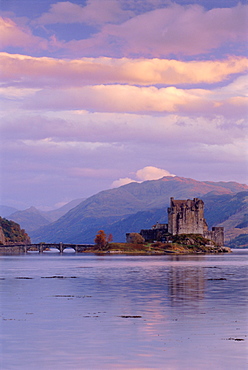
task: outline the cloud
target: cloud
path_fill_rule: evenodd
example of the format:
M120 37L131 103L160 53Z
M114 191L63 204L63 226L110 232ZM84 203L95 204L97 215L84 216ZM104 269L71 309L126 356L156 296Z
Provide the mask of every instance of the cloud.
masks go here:
M133 182L137 182L137 181L127 177L123 178L119 178L118 180L113 181L113 184L112 182L111 187L115 188L118 187L125 185L126 185Z
M240 4L232 8L218 8L207 10L198 5L189 5L183 6L173 3L165 8L161 8L138 15L120 24L106 24L99 33L86 40L72 40L65 44L64 47L74 53L83 52L85 54L97 55L95 53L112 56L122 56L139 55L153 57L157 57L166 56L174 54L179 55L195 55L208 52L221 46L245 42L247 35L247 14L248 6Z
M30 109L46 109L50 110L65 109L74 109L78 110L82 109L91 111L112 112L134 112L138 113L147 112L176 112L185 108L187 111L201 109L202 105L208 104L209 108L214 104L203 99L204 91L186 90L178 89L174 87L163 88L159 89L155 87L140 87L124 85L98 85L96 86L88 86L81 88L62 89L56 90L45 89L36 93L25 103L24 107ZM204 95L208 95L207 90Z
M158 116L116 113L103 113L75 112L65 111L40 114L20 111L16 108L15 111L9 111L1 118L1 131L2 137L6 140L14 141L25 140L34 140L34 144L38 149L40 140L50 140L42 143L42 149L45 144L51 146L54 142L58 148L57 143L62 143L62 149L66 147L76 150L81 147L88 151L89 155L98 148L102 150L101 143L107 146L117 146L120 152L124 151L128 145L147 145L148 148L152 145L160 147L164 145L168 147L183 147L187 144L193 146L197 143L214 144L219 144L232 143L236 138L244 139L245 131L245 115L240 118L220 116L209 117L197 116L191 117L181 114L169 114Z
M60 2L51 5L49 12L44 14L32 23L44 25L59 23L67 24L74 23L83 23L97 25L101 25L107 23L117 23L122 22L128 19L133 13L130 11L122 9L118 0L87 0L85 7L68 1Z
M168 171L163 169L151 166L147 166L137 171L134 175L136 179L132 179L128 177L122 178L116 180L112 183L111 187L117 187L122 186L128 184L132 182L141 182L149 180L156 180L166 176L173 177L175 176Z
M245 53L246 49L244 45L247 37L247 12L248 6L240 4L231 8L214 8L209 11L198 5L180 5L173 2L166 6L166 2L156 3L156 10L153 5L146 7L140 6L141 11L135 12L123 2L116 0L90 0L83 6L67 1L52 4L50 10L29 23L30 28L20 19L13 17L19 25L9 18L1 19L1 27L2 47L6 48L10 47L23 48L32 54L39 51L59 52L68 57L75 56L94 56L131 57L138 56L157 58L176 55L178 57L208 53L222 45L222 55L228 55L231 49L236 49L239 54ZM52 25L57 23L64 24L78 23L82 25L86 24L92 26L91 35L86 38L79 39L69 32L69 41L65 41L58 30L51 27L47 30L45 25ZM36 36L38 26L41 26L42 34L49 39ZM30 30L34 29L34 35Z
M166 170L160 168L149 166L148 166L141 169L136 172L136 176L139 180L143 181L150 180L156 180L166 176L174 177L176 175L171 174Z
M0 63L3 86L0 91L8 106L12 99L13 104L21 104L28 109L69 110L83 110L97 112L126 112L139 114L168 113L235 116L240 117L246 113L247 106L245 94L247 87L247 77L242 75L235 78L237 74L244 73L247 68L248 58L230 58L220 61L202 61L180 62L175 60L139 59L86 58L68 61L51 58L36 58L28 56L0 53ZM220 87L213 87L210 83L222 82L226 80L229 83L224 86ZM205 88L191 88L194 84L206 83ZM162 87L166 83L173 86ZM181 87L175 87L178 83ZM191 85L190 89L187 84Z
M234 116L242 116L246 106L245 99L238 99L234 90L232 99L227 99L216 91L204 89L182 89L174 87L158 88L153 86L145 87L141 87L125 85L99 85L95 86L86 86L81 88L61 89L44 89L36 92L25 101L22 107L26 109L55 110L85 110L93 112L102 112L148 114L178 113L183 114L206 115L225 115L226 110Z
M86 58L71 60L67 60L44 57L40 58L15 54L0 53L0 60L1 76L3 81L24 87L32 86L37 87L76 86L100 84L115 84L150 85L155 84L164 85L193 84L206 83L208 84L220 82L226 79L231 75L245 72L248 68L248 58L242 57L231 57L225 60L205 61L190 61L186 62L174 60L162 59L133 59L123 58L119 59L111 58Z
M226 98L230 98L234 96L239 96L243 97L247 96L248 86L248 74L238 77L233 81L227 85L222 87L216 88L215 91L218 94Z
M32 35L32 34L28 27L24 26L18 26L15 22L8 18L4 18L0 17L0 44L2 49L9 47L14 47L28 49L42 50L47 49L48 44L46 40L36 36Z

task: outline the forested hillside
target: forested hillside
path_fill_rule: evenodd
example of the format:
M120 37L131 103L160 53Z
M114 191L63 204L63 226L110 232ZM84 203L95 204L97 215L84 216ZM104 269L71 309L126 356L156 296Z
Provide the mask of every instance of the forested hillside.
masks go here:
M12 221L10 221L4 218L0 217L0 244L5 245L5 244L20 243L30 243L30 239L28 235L23 228L22 230L20 226L20 225Z

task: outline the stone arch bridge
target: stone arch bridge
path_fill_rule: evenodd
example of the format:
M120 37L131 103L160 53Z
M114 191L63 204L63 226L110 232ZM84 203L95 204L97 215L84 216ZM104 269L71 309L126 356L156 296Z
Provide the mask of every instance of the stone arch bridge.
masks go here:
M22 253L26 253L29 251L37 251L40 253L44 253L42 252L48 250L52 249L56 249L61 253L63 253L65 249L70 248L74 249L75 253L84 251L85 250L93 246L93 244L74 244L54 243L40 243L36 244L28 244L24 245L22 244L4 245L0 246L0 247L16 248L14 249L19 248L19 252Z

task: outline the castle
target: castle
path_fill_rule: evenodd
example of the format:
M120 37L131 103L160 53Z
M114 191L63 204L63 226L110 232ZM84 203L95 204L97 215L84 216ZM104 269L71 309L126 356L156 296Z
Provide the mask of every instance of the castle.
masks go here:
M212 231L208 230L208 226L204 217L204 203L201 199L195 198L192 200L189 199L185 200L175 200L172 196L170 199L170 206L168 209L168 224L160 224L158 223L150 229L142 229L140 233L146 241L153 241L157 240L162 241L170 241L172 235L189 234L199 234L212 241L219 246L224 246L224 227L212 227ZM128 241L128 233L126 236Z

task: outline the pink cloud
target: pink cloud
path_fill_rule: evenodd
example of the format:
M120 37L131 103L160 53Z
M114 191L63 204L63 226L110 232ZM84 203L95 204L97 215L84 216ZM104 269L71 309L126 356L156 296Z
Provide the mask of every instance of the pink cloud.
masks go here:
M41 17L31 22L32 26L60 23L64 24L77 23L85 23L97 26L92 37L85 39L77 40L73 39L67 42L59 39L58 35L52 35L49 41L33 35L27 26L18 26L12 21L8 20L3 23L1 31L3 41L1 45L29 48L29 52L46 49L49 45L50 50L58 50L68 56L74 55L107 56L125 56L136 55L150 57L163 57L173 54L180 56L187 55L195 55L208 52L221 46L228 47L233 43L239 45L245 42L247 37L247 12L248 6L240 4L232 8L214 8L206 11L203 7L196 5L183 6L173 3L165 7L165 3L160 8L137 15L132 11L125 9L120 1L114 0L90 0L83 6L67 1L53 4L48 13L44 13Z
M68 1L60 2L51 5L49 12L44 14L33 22L34 23L44 25L49 24L62 23L66 24L73 23L84 23L96 25L107 23L117 23L125 21L133 15L132 11L122 10L119 0L87 0L85 7Z
M47 41L39 37L33 36L31 32L28 27L24 26L19 26L9 18L4 18L0 17L0 44L2 48L9 47L8 46L21 48L28 49L32 48L37 50L40 49L46 49L48 44Z
M16 103L23 101L23 106L32 109L45 109L56 110L60 109L97 111L102 112L127 112L139 114L173 112L193 114L216 114L238 116L247 113L245 95L247 84L245 76L240 76L227 85L220 88L199 89L179 88L174 86L178 83L185 83L218 82L227 79L231 74L244 73L247 68L248 58L230 58L220 61L200 61L182 62L164 59L138 59L86 58L68 61L60 59L48 58L37 58L20 55L0 53L0 64L2 75L2 82L7 82L6 86L0 92L3 97L15 99ZM173 86L159 88L151 85L159 82L163 84L170 82Z
M188 111L199 110L205 106L211 107L214 104L203 96L210 93L204 90L185 90L172 87L163 88L159 89L155 87L140 87L124 85L97 85L95 86L87 86L79 88L52 90L45 89L36 93L29 99L25 105L28 108L39 109L83 109L91 111L112 112L133 112L137 113L146 112L176 112L185 109Z
M44 57L40 58L15 54L0 53L0 66L2 74L2 79L8 81L9 85L13 80L16 86L17 80L23 86L34 86L38 87L47 86L68 86L121 83L126 84L144 85L157 84L181 84L214 83L222 81L231 75L245 72L248 68L248 58L242 57L231 57L225 60L205 61L194 61L184 62L175 60L161 59L133 59L123 58L119 59L111 58L86 58L70 60L57 59Z
M232 8L217 8L207 11L203 7L196 5L181 6L177 4L173 4L165 8L157 9L137 16L117 25L109 24L103 27L100 33L87 40L71 41L63 45L68 50L77 54L79 50L92 55L100 54L105 55L138 55L158 57L174 54L181 55L195 55L208 52L224 44L232 42L239 43L245 41L247 36L247 12L248 6L240 4Z
M206 115L225 114L225 107L235 108L234 113L238 115L242 115L241 108L247 109L244 99L230 99L238 96L234 90L231 97L226 98L224 92L220 93L216 90L198 89L180 89L175 87L159 88L153 86L147 87L141 87L125 85L96 85L94 86L85 86L81 88L57 89L44 89L36 92L25 100L23 107L29 109L64 110L83 110L99 112L105 112L122 113L126 112L139 114L168 113L172 113ZM237 111L237 103L239 107Z

